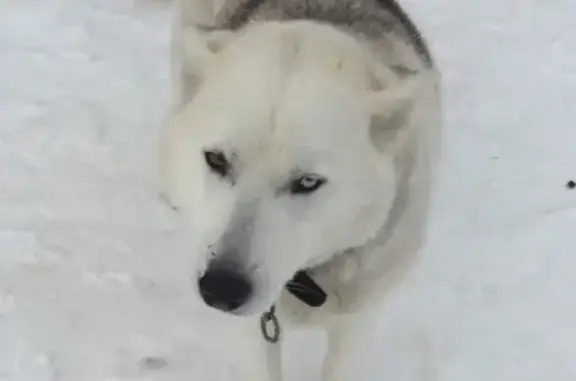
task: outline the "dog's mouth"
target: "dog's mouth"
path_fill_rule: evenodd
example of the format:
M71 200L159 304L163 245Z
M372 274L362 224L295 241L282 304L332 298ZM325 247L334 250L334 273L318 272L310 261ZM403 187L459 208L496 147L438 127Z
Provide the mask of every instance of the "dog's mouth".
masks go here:
M320 307L327 301L327 294L313 279L306 271L298 271L295 275L286 285L286 290L295 297L304 303L311 307Z

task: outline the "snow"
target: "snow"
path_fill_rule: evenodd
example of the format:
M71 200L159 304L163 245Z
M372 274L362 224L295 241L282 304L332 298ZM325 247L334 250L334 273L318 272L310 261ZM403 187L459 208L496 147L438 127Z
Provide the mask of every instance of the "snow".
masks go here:
M168 10L164 2L117 0L0 0L0 380L19 381L72 380L237 380L246 370L244 347L221 348L227 342L237 342L231 323L194 306L185 251L189 244L155 191L154 145L168 102ZM445 146L429 241L417 269L391 297L382 316L381 339L376 352L366 353L379 361L371 371L375 379L402 381L576 381L576 297L576 192L565 187L566 181L576 178L576 133L572 126L573 106L576 102L576 2L569 0L510 0L506 1L408 0L404 1L426 33L444 73L446 98ZM322 350L318 344L296 347L303 338L296 338L287 355L294 379L312 379Z

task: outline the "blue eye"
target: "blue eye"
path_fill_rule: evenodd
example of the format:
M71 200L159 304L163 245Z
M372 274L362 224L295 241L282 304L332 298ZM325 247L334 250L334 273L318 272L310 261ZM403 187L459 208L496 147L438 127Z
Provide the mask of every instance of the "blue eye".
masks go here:
M307 174L293 180L290 185L290 192L293 194L308 194L313 192L317 190L326 183L327 180L321 176L313 174Z

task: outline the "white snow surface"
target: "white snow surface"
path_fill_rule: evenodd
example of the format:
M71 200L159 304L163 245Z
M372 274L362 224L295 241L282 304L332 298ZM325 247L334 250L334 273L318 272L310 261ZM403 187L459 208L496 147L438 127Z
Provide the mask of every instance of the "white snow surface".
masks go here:
M158 200L155 181L155 143L168 103L168 32L170 12L165 3L123 0L0 0L0 380L18 381L167 380L225 381L243 379L246 347L229 328L235 324L194 304L186 237L178 231L172 212ZM565 187L567 180L576 178L576 130L573 123L576 100L576 3L572 0L405 0L406 5L427 36L445 76L445 145L429 240L416 269L392 295L383 311L378 349L366 354L376 359L370 380L411 381L576 381L576 191ZM286 357L294 380L315 380L322 353L320 342L302 346L297 336ZM148 369L140 363L150 356Z

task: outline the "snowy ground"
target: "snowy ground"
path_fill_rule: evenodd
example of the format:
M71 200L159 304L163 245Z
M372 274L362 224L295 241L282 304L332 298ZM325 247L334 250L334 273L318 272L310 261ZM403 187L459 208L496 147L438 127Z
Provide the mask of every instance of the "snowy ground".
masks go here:
M200 325L198 312L191 308L184 240L175 230L171 215L157 199L152 169L154 143L167 101L168 11L151 4L134 5L130 0L0 0L0 380L16 381L133 379L223 381L243 367L238 355L219 356L219 339L228 335L214 316ZM418 268L391 299L382 318L382 341L379 350L381 369L374 369L374 380L407 381L576 381L576 192L563 185L576 175L576 134L573 119L576 96L576 2L569 0L412 0L406 2L429 37L445 75L447 99L445 154L430 242ZM306 369L319 353L315 348L295 379L314 380L315 371ZM148 355L166 359L159 369L143 369L137 363ZM292 350L288 363L300 361Z

